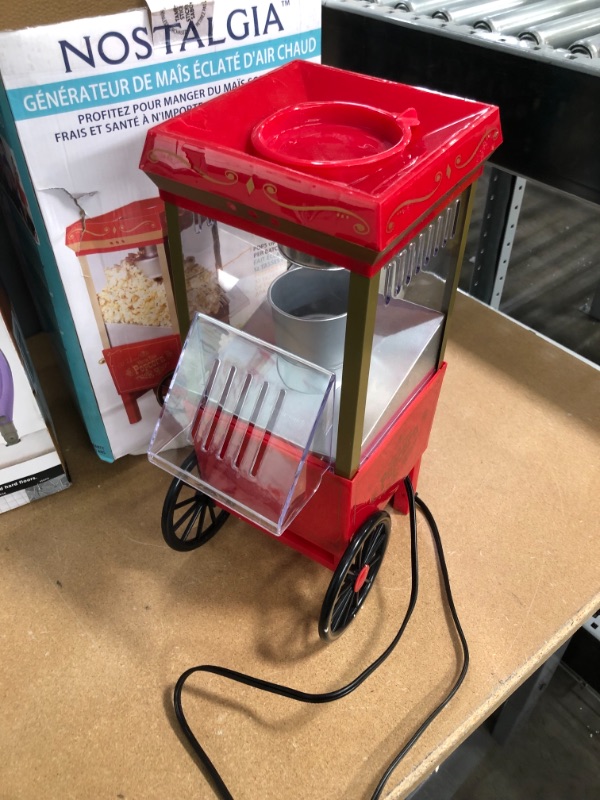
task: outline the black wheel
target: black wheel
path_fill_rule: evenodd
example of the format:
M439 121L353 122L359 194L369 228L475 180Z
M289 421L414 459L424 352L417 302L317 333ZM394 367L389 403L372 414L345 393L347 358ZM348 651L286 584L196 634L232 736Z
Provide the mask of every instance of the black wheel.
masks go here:
M160 406L163 406L172 380L173 378L174 372L170 371L162 378L160 383L154 388L154 393L158 402Z
M203 545L215 535L229 517L229 513L218 507L213 500L203 493L189 486L182 480L174 478L167 492L163 506L161 522L162 534L168 546L177 551L190 551ZM198 470L196 455L193 451L181 465L181 469L192 473Z
M341 635L352 621L361 607L373 584L382 562L388 542L391 523L389 513L382 511L369 518L353 537L334 573L324 599L319 622L319 636L326 641L332 641Z

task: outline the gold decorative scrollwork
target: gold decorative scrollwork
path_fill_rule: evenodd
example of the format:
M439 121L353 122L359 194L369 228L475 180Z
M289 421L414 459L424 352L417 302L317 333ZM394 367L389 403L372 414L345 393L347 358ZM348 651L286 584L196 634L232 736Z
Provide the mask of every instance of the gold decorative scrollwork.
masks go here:
M395 208L390 215L386 228L388 233L392 231L394 227L393 218L403 209L408 206L429 201L439 188L443 175L441 171L438 171L434 178L435 185L431 192L421 197L408 199L404 201Z
M148 153L148 159L154 163L170 160L177 162L201 176L205 180L212 183L220 185L233 185L237 183L239 179L238 174L232 170L224 170L225 179L217 178L208 174L191 163L186 156L173 152L164 148L155 148Z
M148 154L148 159L153 163L159 163L162 161L170 160L176 162L178 162L187 168L191 168L192 165L186 157L165 148L153 148Z
M128 221L126 220L119 225L114 223L110 224L104 224L98 227L92 223L68 233L66 240L67 246L80 243L85 234L86 239L96 239L101 241L119 238L124 239L133 235L159 233L161 230L160 226L148 220L143 220L135 224L131 224L126 228L122 226Z
M126 220L122 223L118 224L105 224L99 230L95 230L93 225L88 225L85 229L85 236L100 239L104 239L113 237L127 237L144 232L145 233L152 232L161 230L158 226L147 220L143 220L136 224L129 225L127 228L123 227Z
M488 137L495 141L499 135L499 130L496 128L488 131L484 134L467 160L463 162L460 154L456 156L454 164L457 168L462 169L466 167L475 157L483 143Z
M336 206L322 205L316 205L312 206L304 205L294 205L285 203L277 198L278 188L272 184L265 184L263 187L263 192L270 201L283 208L294 211L301 212L334 212L338 218L347 218L351 217L357 220L353 226L354 232L359 235L367 235L370 231L370 227L366 220L355 212L348 209Z
M212 183L223 185L233 185L237 183L239 179L238 174L231 170L225 170L224 172L225 180L215 178L205 173L197 168L192 166L193 171L197 173L206 180Z

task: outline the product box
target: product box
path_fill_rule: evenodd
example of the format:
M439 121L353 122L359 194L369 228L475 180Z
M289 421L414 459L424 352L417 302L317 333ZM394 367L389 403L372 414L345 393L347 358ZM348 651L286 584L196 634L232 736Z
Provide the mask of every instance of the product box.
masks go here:
M26 20L17 5L4 10L0 24L6 29L0 36L0 182L17 249L44 325L55 332L56 342L92 442L99 456L108 461L129 453L145 452L182 343L168 263L165 213L153 184L138 167L147 129L160 122L294 59L320 60L321 0L222 0L170 3L165 0L52 0L29 10ZM190 312L199 310L233 323L251 311L255 288L285 266L274 246L183 211L180 217L185 259L185 289Z
M50 418L18 324L5 296L0 289L0 513L10 510L67 488L70 484L67 473L52 436Z

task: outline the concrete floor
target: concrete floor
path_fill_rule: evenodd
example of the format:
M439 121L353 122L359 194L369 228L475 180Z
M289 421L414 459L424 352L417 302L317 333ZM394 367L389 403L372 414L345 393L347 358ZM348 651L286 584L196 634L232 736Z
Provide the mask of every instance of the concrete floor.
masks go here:
M493 736L491 720L472 735L409 800L593 800L600 797L600 695L562 662L531 712L501 745ZM557 193L547 188L527 183L500 308L502 312L595 363L600 364L600 321L592 318L588 312L594 293L600 290L600 208ZM465 290L469 284L487 184L485 175L479 186L461 284Z
M501 744L495 740L489 726L483 726L471 736L422 788L412 795L411 800L594 800L600 796L600 696L566 667L560 666L528 718Z
M558 194L544 187L527 184L501 303L500 310L530 327L545 334L554 340L595 363L600 364L600 320L592 318L588 313L594 293L600 290L600 207Z

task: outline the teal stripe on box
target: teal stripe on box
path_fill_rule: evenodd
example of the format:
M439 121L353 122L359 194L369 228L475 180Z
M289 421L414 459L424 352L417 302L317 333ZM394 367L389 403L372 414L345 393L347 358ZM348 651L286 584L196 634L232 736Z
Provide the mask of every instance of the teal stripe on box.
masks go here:
M15 121L19 121L132 101L184 88L233 79L281 66L295 59L318 58L321 53L321 30L316 30L237 48L214 52L209 54L164 60L157 64L41 85L9 90L7 93Z
M110 462L115 460L89 375L58 267L29 174L21 144L10 111L5 88L0 78L0 131L11 148L27 200L36 235L28 228L22 215L11 200L6 201L14 212L11 217L20 240L21 256L27 264L25 278L29 278L29 289L37 302L42 320L53 332L58 353L65 363L65 375L74 394L93 446L101 459ZM42 277L38 278L37 269Z

